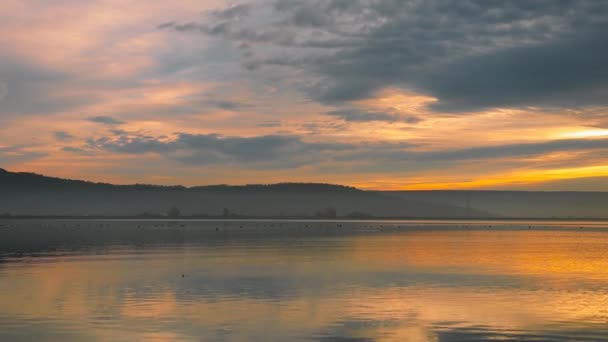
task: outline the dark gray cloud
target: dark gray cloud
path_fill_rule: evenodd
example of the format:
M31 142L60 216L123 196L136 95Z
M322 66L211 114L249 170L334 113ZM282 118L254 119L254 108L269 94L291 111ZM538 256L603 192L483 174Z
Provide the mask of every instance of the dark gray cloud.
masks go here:
M2 82L1 84L0 82L0 101L1 101L6 97L7 93L8 87L6 83Z
M62 148L62 151L77 154L87 156L92 156L95 154L93 150L88 149L70 146L66 146Z
M352 109L343 109L331 111L326 113L327 115L336 117L349 122L360 122L379 121L394 122L398 119L395 116L390 114L379 112L368 111L351 108Z
M334 163L328 168L338 170L347 164L347 171L370 172L392 171L399 169L405 171L422 171L444 166L446 167L465 162L482 161L497 163L502 159L508 159L508 165L531 166L536 168L567 167L572 166L572 159L554 162L529 161L525 158L535 157L553 153L577 152L599 155L608 149L608 139L563 139L542 143L510 144L459 149L444 150L420 151L424 146L405 143L363 143L351 144L349 148L336 152L333 158ZM351 165L356 162L356 166Z
M211 105L217 108L229 111L237 111L250 107L248 104L237 102L235 101L217 100L207 102Z
M328 143L308 142L295 135L270 135L247 137L224 136L216 134L195 134L179 133L173 137L155 136L121 130L117 130L107 137L88 139L84 145L65 147L64 151L80 154L91 155L99 151L103 151L124 154L157 154L184 164L197 165L216 165L246 167L254 169L287 169L300 167L305 165L314 167L340 169L342 165L347 165L350 171L366 172L390 171L399 168L404 171L417 171L435 168L439 165L453 165L464 161L512 159L524 164L532 164L536 167L543 167L543 162L524 160L529 157L540 156L552 153L579 152L596 155L608 150L608 139L565 139L538 143L512 144L436 151L421 151L425 146L401 142L374 142ZM552 164L547 166L564 166Z
M57 90L69 86L73 80L70 74L52 70L26 62L10 56L0 55L0 120L23 115L51 114L65 111L94 102L95 98L89 95L66 95Z
M608 105L608 63L604 57L608 54L608 40L602 32L601 37L585 36L543 45L510 49L489 54L462 59L434 69L432 72L426 73L419 83L428 92L441 100L431 107L444 111L455 111L491 107L528 106L559 107L582 107L588 105Z
M113 117L107 116L93 116L86 119L89 121L106 125L119 125L124 123L124 122L120 120Z
M63 131L55 131L53 134L56 140L61 141L67 141L73 139L74 137L73 135L67 132Z
M235 20L229 15L225 18L209 17L202 23L171 24L163 27L181 31L198 31L249 46L246 64L250 69L288 67L305 71L306 85L301 87L309 96L323 103L336 104L373 96L378 90L391 86L433 95L440 100L431 108L442 111L474 111L492 107L582 107L608 104L608 64L603 58L608 52L608 2L599 0L563 1L540 0L515 2L471 0L456 1L440 0L417 1L413 0L278 0L263 6L247 9L248 20Z
M7 165L15 163L25 162L42 158L48 155L48 153L37 151L33 151L29 149L33 146L19 145L12 145L10 146L0 146L0 167L3 165Z
M158 29L165 29L173 27L175 24L175 22L171 21L163 23L162 23L158 25L157 26Z
M135 154L156 153L186 164L201 165L226 164L244 164L254 168L266 169L279 168L293 168L317 162L328 157L330 153L348 148L348 146L340 144L328 144L303 142L298 136L282 135L272 135L252 137L227 137L214 134L200 135L180 133L173 139L144 135L135 133L117 132L121 134L113 136L88 140L85 146L78 148L78 153L102 150L118 153Z
M420 119L413 116L406 116L404 117L397 114L391 114L382 112L372 111L363 110L354 108L348 108L344 109L341 109L328 112L326 114L330 116L336 117L348 122L369 122L373 121L394 122L400 122L412 124L416 123L420 121Z

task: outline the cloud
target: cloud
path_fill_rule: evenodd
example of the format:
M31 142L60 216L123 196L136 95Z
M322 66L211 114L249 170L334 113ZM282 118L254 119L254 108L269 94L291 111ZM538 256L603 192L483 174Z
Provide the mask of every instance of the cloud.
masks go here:
M465 58L434 69L418 82L428 92L441 100L431 107L444 111L454 111L473 110L490 107L529 106L558 107L578 107L590 105L608 105L608 62L602 57L608 54L608 42L603 33L595 32L602 37L587 36L579 37L552 43L504 50L484 55Z
M89 149L82 148L70 146L66 146L62 148L62 151L76 154L80 155L89 156L94 156L95 152Z
M508 157L522 157L535 156L558 152L588 151L608 149L608 139L562 139L538 143L531 143L509 144L494 146L487 146L453 150L448 150L422 153L418 153L414 156L417 160L454 161L459 161L475 159L496 159Z
M578 107L608 105L608 63L602 58L608 51L608 41L604 33L608 30L608 3L601 1L541 1L512 3L468 0L455 2L444 0L414 1L382 0L371 1L315 0L280 0L247 9L248 20L232 20L231 16L220 19L212 17L201 23L174 24L167 26L176 31L195 31L242 44L247 44L249 53L244 64L251 69L288 67L302 71L301 77L306 86L299 87L310 97L325 104L337 104L373 97L378 91L391 86L436 97L438 101L430 107L437 111L457 112L482 110L497 107Z
M584 153L595 155L608 148L608 139L565 139L536 143L523 143L444 150L425 150L428 146L404 142L385 142L369 141L325 143L304 141L300 136L287 134L244 137L215 134L201 134L177 133L171 137L150 135L122 130L114 130L109 136L87 139L84 145L67 147L63 151L86 155L93 155L99 152L140 155L155 154L184 165L201 166L242 167L265 170L278 169L292 169L306 166L329 172L346 168L350 172L368 173L400 171L409 172L435 169L440 165L456 165L470 161L500 161L509 160L510 165L533 165L537 167L544 167L543 156L559 153L575 154ZM555 161L547 163L546 167L555 167ZM570 157L564 162L571 163Z
M341 109L332 111L326 113L327 115L339 118L345 121L352 122L358 122L379 121L392 122L396 121L396 116L385 113L368 111L356 109Z
M0 82L0 101L2 101L6 96L7 95L7 91L8 87L7 87L6 83Z
M238 111L242 109L250 107L249 106L249 105L242 103L234 101L209 101L209 104L220 109L226 110L229 111Z
M157 24L157 29L167 29L173 27L176 23L172 21L170 21L168 22L162 23L158 25Z
M459 12L457 8L444 3L444 8L439 7L440 1L433 1L430 7L436 7L432 13L420 13L423 17L390 16L387 23L370 33L358 48L338 52L330 62L313 67L322 78L319 87L314 87L311 95L320 101L331 103L355 100L374 96L375 92L388 86L396 86L421 92L438 98L440 102L430 107L442 111L476 111L491 107L605 105L608 86L608 64L601 58L607 46L603 33L608 26L602 21L595 27L582 28L574 27L574 22L584 19L593 8L572 3L561 10L574 12L573 17L556 15L552 6L548 4L537 9L528 7L502 8L490 4L478 6L470 11ZM472 26L463 22L474 15L480 17L478 24ZM559 20L563 21L564 31L561 36L552 32L558 30ZM608 9L596 8L601 12L608 15ZM445 25L453 25L454 29L451 33ZM522 26L527 20L530 24L529 28ZM493 10L497 18L488 16ZM544 22L543 17L553 17Z
M67 132L63 131L55 131L53 134L56 140L59 141L67 141L73 139L74 137L73 135Z
M270 135L251 137L234 137L211 134L204 135L180 133L172 139L139 134L135 133L118 132L118 135L88 140L86 145L74 152L93 152L99 150L127 154L138 154L155 153L180 162L193 165L239 164L248 165L254 168L265 169L295 168L304 165L314 163L325 158L331 158L331 153L348 147L341 144L328 144L303 142L298 136L280 135Z
M5 166L10 165L16 163L21 163L30 161L42 158L48 156L48 153L34 150L32 150L32 146L20 145L12 145L10 146L0 146L0 162Z
M73 82L70 74L37 65L5 55L0 55L0 117L5 118L26 115L46 115L63 112L94 102L96 97L86 94L66 94L61 92Z
M124 122L113 117L107 116L93 116L95 117L91 117L87 118L87 120L95 123L98 123L106 125L119 125L124 123Z
M262 122L257 124L256 126L258 127L269 128L279 127L281 126L281 122L279 121L265 121L267 122Z
M214 10L209 12L209 15L213 16L217 18L227 20L232 19L236 19L241 18L250 14L252 8L251 4L236 4L238 5L233 5L221 10Z
M333 158L334 164L328 167L339 169L343 165L347 165L349 172L382 172L398 170L405 172L432 170L436 170L438 165L451 166L474 161L492 161L496 163L502 160L508 160L502 167L508 168L517 165L531 165L535 167L567 167L572 165L573 160L580 160L580 156L556 162L543 162L541 157L556 153L575 153L584 152L596 155L608 148L608 139L562 139L539 143L509 144L456 149L421 151L426 146L404 143L392 143L388 142L378 143L365 143L349 144L349 148L338 151ZM526 160L532 157L540 157L540 159L532 160ZM356 162L356 166L351 165Z
M397 114L391 114L382 112L362 110L363 109L349 108L341 109L328 112L326 114L330 116L336 117L348 122L370 122L374 121L389 122L402 122L412 124L416 123L420 121L420 119L413 116L409 116L403 117Z

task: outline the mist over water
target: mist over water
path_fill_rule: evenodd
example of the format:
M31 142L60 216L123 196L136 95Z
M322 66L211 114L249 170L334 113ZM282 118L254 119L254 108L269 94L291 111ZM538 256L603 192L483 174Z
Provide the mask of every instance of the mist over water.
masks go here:
M5 221L0 222L0 256L0 341L74 340L161 341L472 341L498 340L519 341L608 341L608 224L600 222L470 222L256 221ZM23 231L35 242L35 233L43 229L59 235L57 239L71 244L30 244L19 253L2 247L18 241ZM124 235L111 237L114 231ZM94 239L103 234L107 239Z

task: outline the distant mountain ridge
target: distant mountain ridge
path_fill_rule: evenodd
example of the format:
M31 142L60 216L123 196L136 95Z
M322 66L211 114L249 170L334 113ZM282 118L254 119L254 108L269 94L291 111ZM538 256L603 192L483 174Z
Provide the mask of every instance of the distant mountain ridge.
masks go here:
M2 171L0 173L0 213L10 213L16 215L156 215L168 212L169 208L177 207L182 215L192 215L262 217L313 217L330 218L335 216L360 218L373 217L410 217L414 218L467 217L471 215L489 217L487 213L444 204L428 204L371 191L365 191L348 186L314 183L286 183L270 184L197 186L193 187L148 185L144 184L117 185L49 177L33 173Z

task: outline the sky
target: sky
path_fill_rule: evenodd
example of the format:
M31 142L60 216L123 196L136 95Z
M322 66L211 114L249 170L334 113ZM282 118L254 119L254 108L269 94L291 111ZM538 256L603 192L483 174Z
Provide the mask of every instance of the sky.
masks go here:
M492 0L253 0L249 1L199 0L162 1L136 0L2 0L0 4L0 165L7 170L34 172L59 177L118 183L182 184L186 185L294 182L325 182L378 190L425 189L608 190L608 5L607 1L565 0L498 1Z

